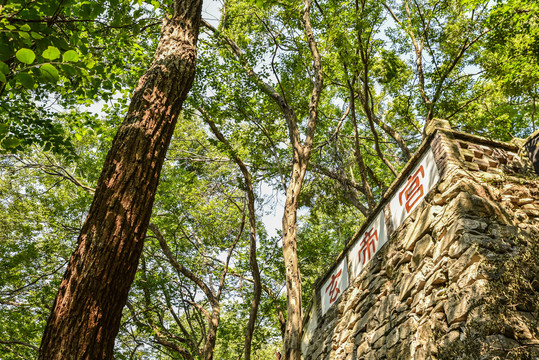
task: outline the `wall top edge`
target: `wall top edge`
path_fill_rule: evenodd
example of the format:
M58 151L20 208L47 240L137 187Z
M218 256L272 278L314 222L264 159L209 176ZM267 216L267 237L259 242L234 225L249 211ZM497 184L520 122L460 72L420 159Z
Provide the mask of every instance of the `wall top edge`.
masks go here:
M333 263L324 274L317 278L317 279L312 286L316 289L325 281L335 268L345 256L358 238L371 222L387 204L397 190L401 182L405 177L412 170L416 163L430 147L430 144L437 131L443 128L436 128L433 132L426 137L407 163L383 195L381 199L370 215L365 219L360 227L346 243L343 249L339 254Z
M520 149L519 145L509 142L505 142L491 139L478 135L474 135L460 131L451 129L443 128L438 128L443 132L448 133L453 135L457 140L467 140L482 145L487 145L512 151L516 152ZM525 140L514 137L514 140L522 142Z
M467 140L482 145L488 145L516 152L521 148L518 145L511 143L489 139L483 136L475 135L452 129L446 125L447 121L441 120L434 125L429 133L423 140L421 144L406 164L397 177L383 195L377 206L373 210L371 214L365 219L360 227L348 241L333 263L324 274L317 278L313 285L313 289L318 289L328 278L335 268L344 258L360 235L364 232L369 224L388 203L396 191L403 180L413 168L417 162L430 147L431 142L438 132L453 136L455 140ZM539 131L534 135L539 137ZM308 308L309 310L313 302L312 301Z

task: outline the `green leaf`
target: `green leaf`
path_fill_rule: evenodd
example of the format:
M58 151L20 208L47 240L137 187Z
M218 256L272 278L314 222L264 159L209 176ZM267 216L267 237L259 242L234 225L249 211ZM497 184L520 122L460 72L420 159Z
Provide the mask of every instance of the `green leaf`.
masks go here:
M9 131L9 125L5 124L0 124L0 137L2 137L6 135Z
M21 26L20 29L20 30L25 31L27 32L31 30L31 27L27 24L25 24Z
M58 71L53 65L47 63L42 65L41 64L40 70L42 75L47 81L56 82L59 80L59 76Z
M35 54L32 50L25 48L21 48L23 49L19 49L16 53L16 58L21 62L29 65L33 63L35 59Z
M60 56L60 52L57 48L53 46L49 46L43 53L42 55L45 59L52 60L53 60L59 57Z
M34 32L31 32L31 34L32 38L37 39L35 40L43 39L43 36L38 33Z
M7 137L9 138L5 138L2 142L2 145L6 148L14 148L21 144L21 140L17 138L13 137Z
M6 77L5 76L1 71L0 74L0 82L6 83L7 81Z
M76 62L79 60L79 56L77 52L73 50L67 50L63 55L63 62Z
M30 39L30 35L27 32L19 31L19 35L24 39Z
M77 72L75 68L74 69L71 65L65 64L64 64L60 65L61 70L67 75L72 76L78 75L77 74Z
M0 60L7 61L10 59L13 53L13 50L7 42L2 42L4 41L0 40Z
M58 48L65 50L69 49L69 46L67 42L62 38L57 37L53 37L52 40L54 44Z
M19 81L25 88L32 89L34 85L34 78L28 73L22 72L24 73L20 73L15 76L15 79Z
M5 63L1 61L0 62L0 73L7 74L9 74L10 70L8 65Z

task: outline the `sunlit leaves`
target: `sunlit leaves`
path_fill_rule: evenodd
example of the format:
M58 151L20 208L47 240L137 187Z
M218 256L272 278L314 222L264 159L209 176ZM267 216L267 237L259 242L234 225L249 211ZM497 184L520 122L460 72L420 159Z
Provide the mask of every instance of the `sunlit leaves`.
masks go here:
M63 55L63 61L66 62L76 62L79 60L79 56L77 52L73 50L67 50Z
M16 53L16 58L23 63L28 65L33 63L36 57L34 52L30 49L22 48L23 49L19 49Z
M43 58L47 59L48 60L52 60L56 59L60 57L60 52L56 47L52 46L48 46L46 50L42 53Z
M20 104L33 103L27 108L56 106L56 110L91 104L98 101L108 101L118 96L118 92L133 88L151 58L151 54L156 43L162 10L155 11L150 5L134 9L131 0L69 1L59 5L53 2L30 2L15 0L4 4L0 12L0 102L4 105L0 110L0 123L10 123L13 134L23 144L9 149L0 147L0 151L17 149L36 143L42 145L57 142L46 138L49 132L38 133L42 127L27 124L43 123L43 119L27 119L31 111L18 111Z

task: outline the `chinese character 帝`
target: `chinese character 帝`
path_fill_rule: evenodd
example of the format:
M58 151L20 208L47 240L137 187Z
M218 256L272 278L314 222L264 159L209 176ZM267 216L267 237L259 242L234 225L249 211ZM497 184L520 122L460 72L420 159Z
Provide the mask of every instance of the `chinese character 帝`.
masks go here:
M360 260L363 259L362 263L363 265L370 260L375 251L375 241L378 242L378 232L375 228L371 228L370 231L366 232L362 241L361 242L361 246L358 252L358 256ZM371 252L371 247L372 249L372 255Z
M406 213L409 213L412 208L413 208L417 201L421 199L424 193L423 189L422 180L425 175L423 165L421 165L415 174L409 177L408 181L405 187L399 194L399 201L400 205L403 205L403 194L404 196ZM419 174L421 174L421 178L420 180Z
M327 293L329 289L330 300L330 304L334 302L337 298L340 292L340 290L337 286L337 281L339 277L340 277L342 273L342 269L340 269L337 274L332 275L331 283L327 287L325 292Z

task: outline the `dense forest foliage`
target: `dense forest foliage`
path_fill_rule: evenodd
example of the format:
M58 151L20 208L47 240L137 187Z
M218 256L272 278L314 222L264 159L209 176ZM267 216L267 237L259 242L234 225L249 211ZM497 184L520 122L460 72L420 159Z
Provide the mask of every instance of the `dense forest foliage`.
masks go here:
M294 335L301 331L301 310L309 304L313 284L343 248L422 141L425 127L433 118L447 119L454 128L499 140L528 136L539 127L537 116L539 69L539 4L532 0L442 0L334 1L225 0L203 4L194 81L177 122L162 168L148 229L115 342L114 356L119 359L274 359L276 353L298 345ZM36 358L58 288L92 203L100 173L116 133L126 115L139 80L151 65L161 37L162 19L170 17L179 1L139 0L5 0L0 2L0 319L0 358L7 360ZM283 227L277 232L264 220L272 213L283 219Z

